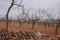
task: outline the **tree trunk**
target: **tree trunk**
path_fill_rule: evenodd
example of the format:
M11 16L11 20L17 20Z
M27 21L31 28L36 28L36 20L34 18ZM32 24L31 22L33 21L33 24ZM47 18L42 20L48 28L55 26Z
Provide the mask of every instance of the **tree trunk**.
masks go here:
M46 30L46 23L44 23L45 28Z
M11 6L9 7L6 15L6 28L4 29L8 30L8 16L10 11L13 6L14 0L12 0Z
M20 29L22 24L20 21Z
M33 30L35 22L34 24L33 22L32 26L32 30Z
M58 34L57 29L58 31L58 26L56 26L55 29L55 35L57 35Z
M32 30L33 30L35 23L35 21L33 21L32 26Z

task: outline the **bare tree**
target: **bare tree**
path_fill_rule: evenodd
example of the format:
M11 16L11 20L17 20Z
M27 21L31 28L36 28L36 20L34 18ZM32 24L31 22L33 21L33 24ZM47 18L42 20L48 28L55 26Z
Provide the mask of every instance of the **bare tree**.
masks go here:
M58 33L58 29L60 26L60 19L57 19L55 22L55 26L56 24L55 29L55 35L59 34Z
M10 11L13 6L14 2L14 0L12 0L11 5L8 9L6 16L6 28L4 29L8 30L8 16Z
M39 17L37 17L36 13L35 16L35 20L32 14L32 29L34 28L35 22L36 24L39 19L40 21Z
M11 5L8 9L7 11L6 18L6 28L4 29L8 30L8 16L10 11L13 6L13 5L17 5L18 7L21 6L23 8L25 7L21 5L22 1L21 2L20 4L14 4L14 0L12 0ZM24 8L23 10L22 8L23 12L24 12Z
M60 19L58 18L59 19L54 19L55 15L54 17L51 17L53 16L47 13L46 12L44 9L43 11L48 17L47 23L48 27L51 25L54 27L55 27L55 35L59 34L58 33L58 29L60 26ZM48 20L49 20L49 21L48 22ZM46 24L45 23L45 25L46 25Z
M19 22L20 26L20 29L22 24L21 18L21 17L22 16L18 15L17 20Z
M42 13L48 17L49 18L45 20L43 24L44 24L46 29L46 25L51 26L49 25L53 23L49 23L48 19L49 20L52 20L53 22L53 18L52 15L47 12L47 11L43 9L42 12Z

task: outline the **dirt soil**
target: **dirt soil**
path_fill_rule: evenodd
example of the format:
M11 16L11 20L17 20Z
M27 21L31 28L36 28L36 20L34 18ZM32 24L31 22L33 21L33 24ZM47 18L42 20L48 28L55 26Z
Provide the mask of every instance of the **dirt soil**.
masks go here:
M24 31L31 32L35 30L35 31L39 31L43 34L45 34L51 37L54 37L55 36L54 31L55 33L55 27L51 27L53 26L49 27L47 26L45 29L44 25L40 25L36 24L35 25L34 29L32 31L32 24L26 25L28 24L22 24L22 25L21 29L19 23L15 23L13 22L10 24L9 22L9 26L8 31L11 32L12 30L16 32L21 31L19 30ZM5 22L0 22L0 30L5 28ZM60 28L58 28L58 33L60 36Z

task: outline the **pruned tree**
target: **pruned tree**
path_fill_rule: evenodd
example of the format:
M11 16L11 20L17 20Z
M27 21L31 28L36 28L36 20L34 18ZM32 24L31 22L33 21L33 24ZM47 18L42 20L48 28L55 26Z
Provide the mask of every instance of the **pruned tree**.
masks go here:
M32 19L32 29L33 29L36 22L35 23L35 19Z
M6 21L5 17L2 17L1 21L4 22Z
M56 22L55 20L55 35L59 34L58 33L58 29L60 26L60 19L58 18Z
M43 9L42 12L42 13L48 17L47 20L46 19L43 23L45 26L46 29L46 25L51 26L49 25L53 23L49 23L48 19L49 20L52 20L53 22L52 18L53 19L52 15L47 12L47 11Z
M22 6L21 4L22 2L23 0L20 2L20 4L15 4L15 2L14 4L15 0L12 0L11 4L7 11L6 18L6 25L5 29L8 30L8 23L9 17L8 19L9 13L10 11L13 6L15 5L19 7L22 7L23 13L24 11L23 7L24 8L23 4Z
M58 33L58 29L60 26L60 19L58 15L58 19L53 19L56 17L54 16L53 18L51 14L46 13L46 12L44 9L43 11L45 14L46 15L48 16L47 24L49 28L49 25L51 28L51 24L54 28L55 26L55 35L59 34ZM49 21L48 22L48 20L49 20ZM46 24L45 23L45 25L46 25Z
M39 18L38 16L39 22L38 20L39 24L39 25L43 25L43 23L42 18L45 16L41 14L43 13L42 12L39 8L38 10Z
M36 13L35 16L35 20L32 14L32 29L34 29L35 22L36 24L39 19L40 21L39 17L37 17Z
M20 25L20 29L22 24L21 18L20 14L19 16L18 14L17 19L17 20Z
M47 13L47 11L43 9L44 10L42 10L40 15L43 14L45 14L43 16L44 18ZM47 24L46 21L48 20L45 19L41 19L44 20L42 23L45 27L45 29Z
M4 29L8 30L8 16L10 11L14 4L14 0L12 0L11 5L8 9L7 11L6 18L6 28Z

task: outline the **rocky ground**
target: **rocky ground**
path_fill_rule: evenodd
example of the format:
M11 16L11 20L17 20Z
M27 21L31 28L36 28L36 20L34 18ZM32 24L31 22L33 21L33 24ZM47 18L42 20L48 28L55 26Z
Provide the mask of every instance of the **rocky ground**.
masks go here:
M60 39L58 39L54 37L53 38L49 37L44 34L41 34L41 33L37 31L31 32L27 32L23 31L15 32L13 31L9 32L5 30L0 30L0 40L60 40Z

